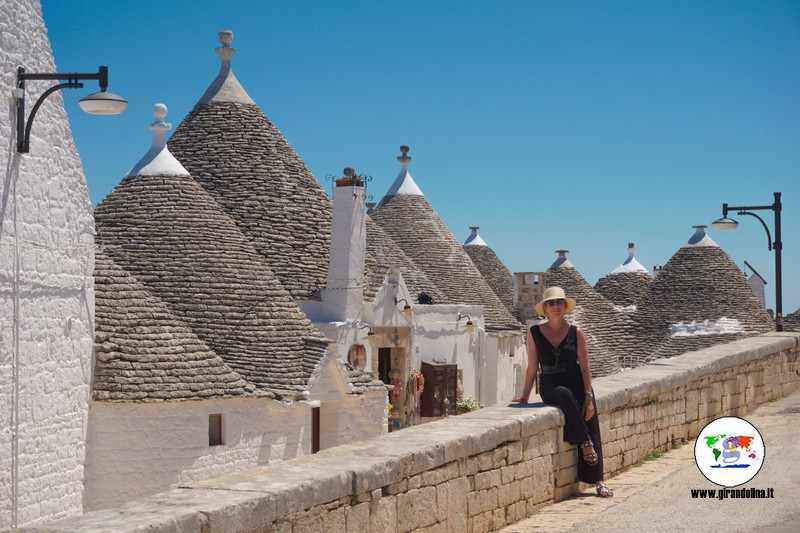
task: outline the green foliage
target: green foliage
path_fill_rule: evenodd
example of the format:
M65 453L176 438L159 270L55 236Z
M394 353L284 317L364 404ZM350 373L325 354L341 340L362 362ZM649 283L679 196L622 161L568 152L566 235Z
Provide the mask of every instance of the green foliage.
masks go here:
M658 399L657 395L654 394L646 396L644 404L647 405L655 405L660 403L659 399Z
M644 461L652 461L661 457L665 454L661 451L655 451L645 456Z
M476 400L471 398L463 396L457 400L456 405L457 410L462 411L475 411L484 407L484 405L480 403Z

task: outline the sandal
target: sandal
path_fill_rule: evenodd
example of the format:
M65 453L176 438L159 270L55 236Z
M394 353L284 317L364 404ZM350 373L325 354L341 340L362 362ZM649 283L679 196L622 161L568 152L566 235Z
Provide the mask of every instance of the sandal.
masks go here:
M583 452L583 457L584 461L589 465L594 465L598 463L598 455L596 452L588 453ZM593 444L592 441L587 441L581 444L582 451L588 448L593 448Z
M607 487L603 482L596 483L596 492L598 497L607 498L613 497L614 494L612 490Z

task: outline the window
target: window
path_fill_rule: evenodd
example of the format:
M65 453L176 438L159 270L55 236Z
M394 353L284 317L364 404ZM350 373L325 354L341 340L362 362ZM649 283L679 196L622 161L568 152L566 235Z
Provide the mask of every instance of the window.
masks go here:
M525 274L524 279L525 284L528 285L538 285L539 283L539 275L537 274Z
M223 421L223 414L210 414L209 417L208 431L209 439L209 446L218 446L224 444Z
M521 395L523 391L523 377L522 366L519 364L514 364L514 392L515 396Z

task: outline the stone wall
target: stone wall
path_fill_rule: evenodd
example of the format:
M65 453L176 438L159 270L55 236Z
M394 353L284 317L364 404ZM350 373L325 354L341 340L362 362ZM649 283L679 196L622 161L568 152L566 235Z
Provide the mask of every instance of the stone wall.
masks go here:
M205 400L150 403L117 402L91 402L88 431L84 508L87 512L115 507L127 502L190 483L308 454L311 450L311 406L305 402L282 402L266 398L229 398ZM210 414L222 414L223 446L211 446L209 442L209 418Z
M17 66L23 66L28 73L57 72L38 0L0 0L0 80L2 108L0 115L0 291L0 529L78 515L82 508L84 451L94 322L93 241L94 225L86 182L63 104L64 95L77 99L98 89L87 82L84 91L67 90L50 95L38 111L31 129L29 153L17 153L17 107L11 91L16 86ZM26 120L37 100L55 81L27 81L26 86ZM72 71L98 67L91 65L72 65Z
M557 409L536 404L518 407L494 407L327 450L317 454L184 487L107 512L90 513L81 518L51 524L37 531L129 531L146 527L151 531L272 531L297 533L324 531L381 532L418 531L492 531L526 517L542 505L568 497L578 489L574 447L562 444L563 416ZM800 333L769 333L673 358L595 381L608 475L631 466L655 450L664 450L696 437L705 424L726 414L744 416L760 404L800 389Z

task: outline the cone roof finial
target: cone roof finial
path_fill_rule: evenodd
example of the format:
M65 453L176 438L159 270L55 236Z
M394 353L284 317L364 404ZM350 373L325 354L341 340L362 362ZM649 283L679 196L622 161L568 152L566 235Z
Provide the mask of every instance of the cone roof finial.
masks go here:
M397 160L403 164L406 164L410 162L412 158L408 155L409 149L410 149L408 145L402 145L401 144L400 149L402 155L397 157Z

